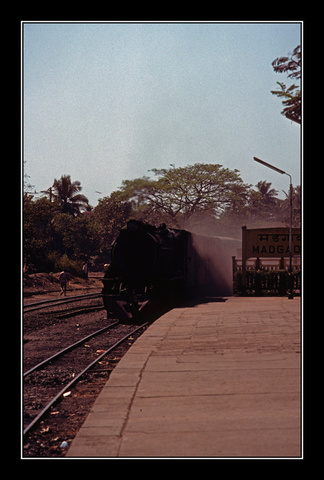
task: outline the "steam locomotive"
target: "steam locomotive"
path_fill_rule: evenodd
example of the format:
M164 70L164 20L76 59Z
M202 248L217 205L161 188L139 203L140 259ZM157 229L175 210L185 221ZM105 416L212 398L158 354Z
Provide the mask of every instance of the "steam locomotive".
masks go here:
M221 237L211 237L194 234L185 230L171 229L164 224L157 227L135 220L130 220L125 228L121 229L118 237L111 248L111 262L104 276L102 294L103 302L108 315L123 320L133 319L149 304L156 306L166 305L171 306L188 297L194 296L227 296L232 294L232 255L236 255L240 242L234 239Z

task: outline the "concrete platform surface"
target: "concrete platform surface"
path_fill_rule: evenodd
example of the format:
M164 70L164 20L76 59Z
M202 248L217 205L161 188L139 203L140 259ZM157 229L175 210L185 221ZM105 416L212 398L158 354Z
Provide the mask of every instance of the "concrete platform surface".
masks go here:
M198 458L257 457L280 457L293 458L301 456L301 332L300 299L231 297L224 299L215 299L190 307L176 308L161 317L147 329L118 364L94 404L92 409L67 452L67 457L119 457L162 458L182 457Z

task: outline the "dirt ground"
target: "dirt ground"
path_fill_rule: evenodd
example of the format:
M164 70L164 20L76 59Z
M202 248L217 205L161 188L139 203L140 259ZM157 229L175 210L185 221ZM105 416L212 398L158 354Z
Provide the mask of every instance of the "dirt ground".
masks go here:
M23 295L24 299L41 295L42 297L47 296L51 297L54 294L60 295L60 286L59 279L60 273L38 273L34 274L31 274L23 278ZM103 285L101 279L104 274L102 273L91 273L88 279L80 278L68 273L67 294L77 294L81 291L85 294L84 290L89 290L91 291L96 288L101 289ZM37 299L33 300L37 302Z
M73 389L67 398L55 405L44 420L23 439L21 452L22 458L64 457L67 449L64 445L69 445L85 419L98 394L108 379L110 373L142 331L140 331L101 361L97 373L87 374ZM103 307L101 297L85 299L74 304L55 306L40 310L24 313L22 331L23 372L36 364L70 344L111 323L115 319L107 319L107 314ZM70 358L64 357L61 362L57 362L49 368L32 373L24 382L24 395L22 409L24 428L47 402L50 395L62 387L63 383L71 380L79 369L83 359L88 364L90 356L96 357L111 344L135 326L123 325L108 332L99 339L97 337L84 344L78 354L78 361L71 352ZM23 283L24 304L55 298L60 299L59 274L38 273L27 276ZM102 286L102 273L93 275L87 280L69 275L66 297L88 293L100 293ZM94 308L97 304L99 309L89 313L78 314L67 317L61 314L68 308L74 310L76 305Z

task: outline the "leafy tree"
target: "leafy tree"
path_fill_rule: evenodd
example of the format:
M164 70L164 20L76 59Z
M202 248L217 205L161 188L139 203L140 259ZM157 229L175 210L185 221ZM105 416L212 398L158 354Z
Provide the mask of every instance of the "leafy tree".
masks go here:
M128 203L128 210L132 217L139 220L156 224L164 221L162 217L157 212L153 212L149 199L153 188L154 182L145 176L145 177L132 180L126 180L122 182L122 186L118 192L113 192L117 201Z
M34 201L33 196L26 193L24 194L23 215L23 225L24 233L23 240L24 260L29 263L42 270L46 269L48 266L47 256L53 247L52 237L51 222L53 215L53 205L47 199L43 198Z
M59 180L55 179L53 185L51 193L54 197L56 201L59 205L62 213L68 213L74 216L79 215L81 211L87 210L89 203L88 198L79 193L82 189L80 182L78 181L71 182L71 178L70 175L62 175Z
M254 223L262 222L266 221L267 223L276 221L278 222L282 221L278 219L278 205L280 201L276 197L279 192L271 187L271 183L264 180L265 181L259 181L256 185L257 190L251 190L249 195L248 210L246 213L247 220L248 219Z
M56 248L61 251L61 254L67 254L70 258L77 259L83 259L89 256L97 253L97 249L98 239L93 227L92 223L89 217L82 215L72 218L70 214L66 213L55 213L52 223L54 232L56 239Z
M144 178L139 190L133 187L140 185L139 179L133 182L124 183L122 190L124 194L132 192L138 198L134 205L138 206L141 214L145 215L146 219L154 217L160 221L165 221L171 226L184 228L206 215L217 218L226 208L238 209L245 203L248 196L248 185L244 184L237 170L232 171L217 164L197 164L190 166L177 168L173 165L168 169L152 169L153 173L160 178L154 181Z
M288 87L283 82L277 82L280 88L280 90L271 91L271 93L283 99L284 108L281 113L289 119L301 124L301 92L300 87L294 84ZM290 72L287 77L290 79L294 79L299 80L301 77L301 47L298 45L290 56L276 58L272 63L275 72L282 73Z
M250 228L280 224L289 222L289 196L284 200L277 199L277 192L266 180L258 182L255 189L243 182L237 170L230 170L218 164L196 164L191 166L177 168L173 165L168 169L152 169L157 178L151 179L147 177L123 181L119 190L100 200L94 210L89 213L80 211L89 204L80 200L80 182L71 182L69 176L63 176L46 192L54 202L44 197L37 200L31 194L25 193L23 218L24 224L24 259L39 271L56 271L64 266L74 273L80 273L83 259L95 256L99 262L108 262L108 250L122 228L131 217L154 224L165 222L169 227L184 228L208 235L241 236L241 226L245 224ZM293 194L294 227L300 223L300 208L301 200L300 187L295 187Z
M238 173L238 169L233 171L223 167L218 164L198 164L191 166L167 169L154 169L153 172L161 178L155 183L154 188L150 196L150 200L154 207L165 211L173 222L180 226L184 226L200 217L202 213L208 213L216 218L227 208L231 208L234 210L240 209L247 199L248 186L244 184Z
M131 214L132 210L131 203L123 196L121 192L114 192L109 196L99 200L98 205L94 208L92 218L91 216L92 227L96 233L98 239L97 248L97 254L107 255L110 246L117 236L120 229L125 225Z
M24 208L23 212L24 232L23 238L24 260L28 265L32 265L36 271L57 271L62 263L62 256L65 256L67 262L71 259L70 266L77 266L84 258L97 252L98 238L96 230L90 218L85 215L72 216L71 213L62 213L57 209L58 205L58 201L52 202L45 197L35 200L32 194L24 193ZM78 273L78 268L74 268L74 273Z
M33 194L31 193L35 190L35 186L29 183L30 176L25 173L24 174L24 193L26 193ZM24 160L24 164L26 163Z

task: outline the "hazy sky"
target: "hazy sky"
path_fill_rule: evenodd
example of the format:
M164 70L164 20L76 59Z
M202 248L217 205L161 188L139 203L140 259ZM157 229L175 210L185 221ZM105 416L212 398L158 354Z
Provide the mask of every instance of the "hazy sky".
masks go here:
M289 179L254 162L256 156L292 174L294 185L300 184L301 156L301 127L280 114L282 101L270 93L279 81L291 84L285 74L276 74L271 64L276 57L286 55L301 43L301 23L24 23L23 28L23 155L26 173L38 192L46 189L63 174L70 174L72 181L79 180L92 206L96 206L97 200L120 188L122 180L154 175L147 171L153 168L168 168L172 163L177 167L202 163L217 163L231 169L238 169L244 181L254 186L260 179L270 181L276 190L288 190Z

